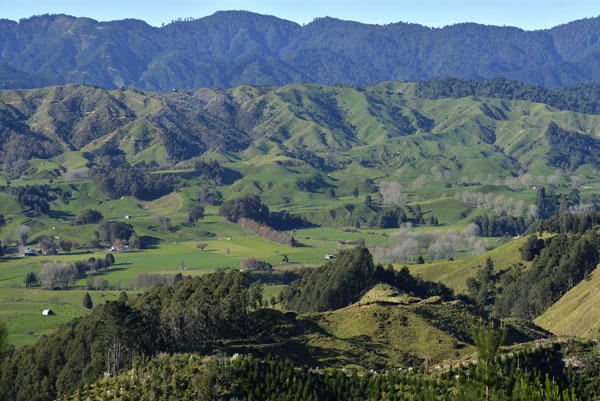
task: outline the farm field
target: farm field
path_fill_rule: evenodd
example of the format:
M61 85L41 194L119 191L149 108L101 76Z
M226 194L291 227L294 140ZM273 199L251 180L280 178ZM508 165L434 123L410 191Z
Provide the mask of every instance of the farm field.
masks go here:
M0 316L6 323L8 330L7 343L19 346L36 343L40 336L51 334L62 324L75 318L87 315L91 312L82 307L82 303L86 290L56 290L50 291L37 288L31 289L1 288L0 293ZM97 305L108 300L113 300L118 298L120 291L89 291L93 304ZM54 312L55 316L42 316L42 310L49 309Z

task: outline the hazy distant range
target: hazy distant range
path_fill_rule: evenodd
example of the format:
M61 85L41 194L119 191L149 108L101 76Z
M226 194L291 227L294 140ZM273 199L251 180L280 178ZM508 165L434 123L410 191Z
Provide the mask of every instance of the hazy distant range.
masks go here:
M84 83L108 88L131 87L149 90L166 91L178 88L229 87L245 84L258 85L278 85L308 82L336 85L363 86L387 80L409 81L448 76L481 80L503 77L553 88L584 82L600 82L600 18L578 20L546 30L528 31L512 27L502 27L468 23L437 28L405 23L372 25L321 17L303 26L284 19L241 11L222 11L201 19L177 21L159 28L134 19L106 22L63 15L43 15L17 21L0 20L0 89L30 88L67 83Z

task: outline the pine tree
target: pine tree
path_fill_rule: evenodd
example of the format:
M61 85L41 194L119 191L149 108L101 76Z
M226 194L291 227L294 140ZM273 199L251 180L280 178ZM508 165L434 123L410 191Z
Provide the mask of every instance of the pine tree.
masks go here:
M89 292L86 292L83 299L83 307L86 309L92 309L93 307L93 303L91 298L89 294Z
M485 400L490 401L490 390L498 383L498 368L495 363L495 358L504 339L506 334L506 328L502 326L497 330L492 323L488 325L482 322L473 324L473 339L478 352L478 358L477 369L480 380L484 387L485 391Z

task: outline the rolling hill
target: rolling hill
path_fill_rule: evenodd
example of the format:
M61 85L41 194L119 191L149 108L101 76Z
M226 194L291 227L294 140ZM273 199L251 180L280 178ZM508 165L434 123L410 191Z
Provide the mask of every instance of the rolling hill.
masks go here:
M393 175L398 168L403 167L403 175L415 178L435 167L442 175L487 177L489 173L495 178L515 175L524 170L532 174L547 174L557 167L544 156L552 147L545 133L552 122L565 131L598 136L598 118L593 95L567 98L571 103L564 104L550 98L545 104L543 95L566 98L559 93L543 94L531 101L530 96L480 97L476 93L458 98L451 95L437 95L434 100L414 93L418 89L423 93L423 84L388 82L364 88L334 87L310 84L275 87L242 86L230 89L202 89L169 93L143 92L132 89L111 91L89 86L69 85L33 90L0 92L0 124L2 147L0 158L8 171L18 159L61 157L56 161L67 161L62 155L74 152L84 157L73 166L96 161L93 155L105 143L116 145L130 164L154 162L162 166L201 157L237 164L244 176L268 169L305 171L308 187L311 180L321 186L335 179L359 175L374 178Z

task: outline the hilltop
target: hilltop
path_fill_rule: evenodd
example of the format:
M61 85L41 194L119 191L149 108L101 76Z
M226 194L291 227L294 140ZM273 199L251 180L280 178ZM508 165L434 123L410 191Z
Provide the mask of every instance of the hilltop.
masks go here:
M598 82L598 39L600 31L598 18L583 19L545 30L527 31L517 28L466 23L436 28L400 22L386 25L372 25L329 18L319 18L303 26L279 18L242 11L222 11L203 18L179 20L159 28L134 19L104 22L64 15L41 15L16 21L0 20L0 88L32 88L54 84L85 83L109 88L128 87L150 90L170 91L175 88L230 87L246 84L257 85L281 85L306 82L326 84L368 85L387 80L414 80L451 76L483 80L502 77L553 87L565 86L580 82Z

